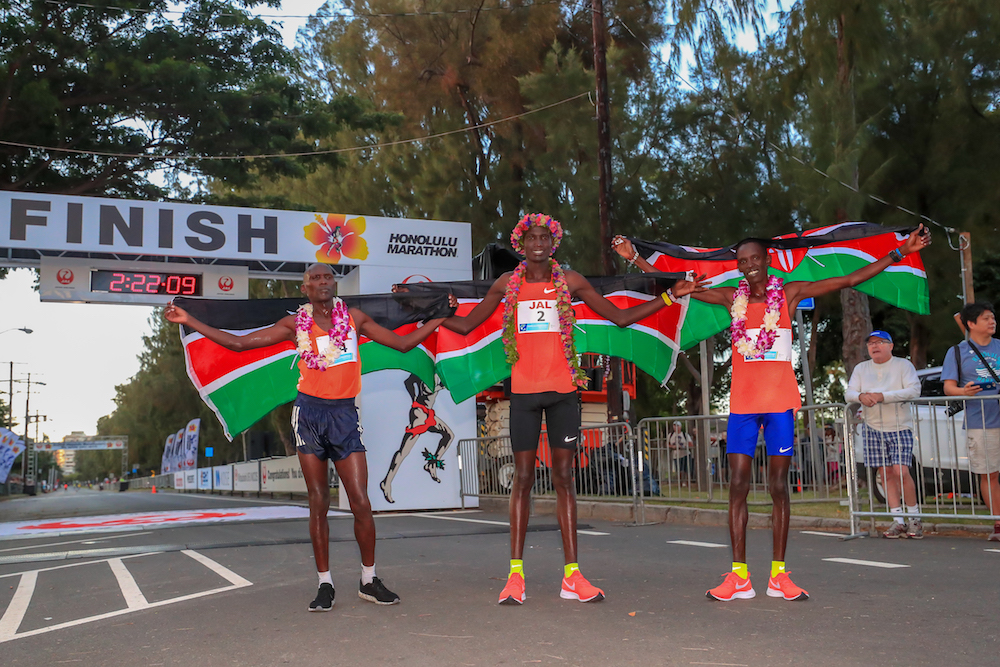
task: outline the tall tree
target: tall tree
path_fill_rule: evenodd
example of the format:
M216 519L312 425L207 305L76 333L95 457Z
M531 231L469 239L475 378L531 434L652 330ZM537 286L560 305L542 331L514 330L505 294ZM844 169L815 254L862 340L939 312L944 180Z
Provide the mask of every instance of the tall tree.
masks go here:
M212 160L218 156L277 154L315 150L318 140L345 124L374 128L381 120L347 99L320 102L292 78L298 66L293 54L283 46L275 28L249 11L258 6L279 7L280 0L197 0L172 3L161 0L77 3L0 0L0 188L67 194L91 194L143 198L163 198L170 189L149 179L154 170L167 169L168 183L184 190L182 176L219 178L233 185L250 185L259 174L302 176L318 162L332 162L332 157ZM178 5L182 14L171 16Z

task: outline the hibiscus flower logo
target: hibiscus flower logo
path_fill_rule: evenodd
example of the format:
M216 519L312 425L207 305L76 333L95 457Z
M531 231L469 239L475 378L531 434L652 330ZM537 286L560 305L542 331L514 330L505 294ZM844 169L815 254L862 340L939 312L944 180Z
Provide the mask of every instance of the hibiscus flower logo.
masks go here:
M366 228L365 218L358 217L346 221L346 215L334 214L320 215L316 213L315 220L304 228L304 237L310 242L320 247L315 254L318 262L330 264L338 264L342 255L351 259L364 260L368 258L368 246L362 235Z

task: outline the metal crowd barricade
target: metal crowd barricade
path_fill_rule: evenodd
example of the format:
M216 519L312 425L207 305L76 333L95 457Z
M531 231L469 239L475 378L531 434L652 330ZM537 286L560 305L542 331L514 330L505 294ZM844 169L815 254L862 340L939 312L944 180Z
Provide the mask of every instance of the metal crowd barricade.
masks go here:
M905 518L1000 521L1000 499L994 499L992 509L980 485L980 474L971 472L965 420L971 405L982 404L984 408L998 410L996 395L983 397L923 397L909 401L877 404L874 422L877 426L900 425L899 417L907 415L912 425L913 451L907 466L896 466L879 475L878 468L866 466L864 440L873 445L892 442L894 431L872 428L865 420L857 404L848 407L846 423L847 458L855 464L848 466L852 537L875 533L875 520L896 517L889 510L887 502L887 484L903 490L912 478L919 510L916 514L907 512L905 500L901 498ZM870 519L869 533L859 533L859 519ZM987 469L996 470L1000 463L986 459ZM957 412L952 406L962 406Z
M636 518L641 510L641 494L644 487L642 473L645 468L635 452L635 440L630 426L624 422L581 428L574 464L574 481L577 497L592 499L631 499ZM508 435L459 440L460 491L464 508L466 496L509 496L514 482L515 472L514 459ZM547 442L547 435L543 431L536 456L535 476L532 492L535 496L554 495L551 471L551 458Z
M638 425L638 439L650 462L654 487L651 497L678 502L726 502L728 498L729 466L727 453L727 414L694 416L682 415L644 419ZM847 496L843 441L845 405L841 404L822 404L802 407L796 415L790 475L791 502L839 501ZM748 502L752 504L767 504L771 502L767 487L769 465L763 434L759 433L752 468Z

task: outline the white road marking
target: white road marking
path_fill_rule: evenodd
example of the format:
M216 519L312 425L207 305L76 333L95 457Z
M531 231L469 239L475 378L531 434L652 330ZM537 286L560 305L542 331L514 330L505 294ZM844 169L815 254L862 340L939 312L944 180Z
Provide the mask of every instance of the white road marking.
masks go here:
M864 560L860 559L842 558L839 557L835 558L826 558L821 560L829 562L843 563L882 568L888 569L907 568L911 567L910 565L884 562Z
M51 543L30 545L0 549L0 553L29 549L43 548L62 545L79 543L86 544L94 544L108 540L129 537L134 537L140 534L131 532L126 534L103 537L97 539L91 538Z
M13 638L24 616L34 591L37 578L37 572L27 572L22 575L18 586L8 607L0 621L0 643Z
M1000 553L1000 549L994 549L987 548L983 551L990 552Z
M724 544L704 542L683 540L672 540L666 542L669 544L673 544L711 548L725 548L729 546L728 544Z
M193 550L184 550L181 552L202 564L231 583L235 587L243 587L252 586L251 582L213 560Z
M185 550L184 553L229 581L230 585L150 603L146 601L131 575L120 561L127 558L155 555L153 553L139 554L110 559L68 564L18 573L5 574L0 577L20 576L21 580L12 600L0 621L0 643L81 625L138 611L176 603L225 592L253 585L252 583L227 568L195 551ZM16 630L22 621L35 588L38 573L53 570L93 564L107 562L117 578L128 605L126 608L20 633Z
M509 522L501 521L468 518L453 516L447 516L425 513L416 513L409 516L415 516L445 520L494 525L509 526ZM607 536L611 533L597 531L583 530L577 530L578 534L597 536Z
M129 609L141 609L147 607L148 603L128 569L125 566L120 558L115 558L108 561L110 567L117 580L123 596Z
M816 531L804 530L799 532L802 534L806 534L820 536L836 537L838 538L845 537L846 533L835 533Z

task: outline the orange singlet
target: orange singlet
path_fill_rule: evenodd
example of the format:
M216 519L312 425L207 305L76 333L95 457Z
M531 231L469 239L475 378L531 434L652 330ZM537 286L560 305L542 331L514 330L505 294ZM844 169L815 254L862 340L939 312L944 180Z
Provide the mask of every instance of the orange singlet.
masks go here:
M358 349L358 339L354 319L350 316L350 330L345 342L346 349L325 370L309 369L301 358L298 362L300 376L298 391L313 397L325 399L334 399L355 398L361 391L361 367ZM325 350L329 342L329 334L314 323L310 333L310 338L313 350L317 352Z
M562 346L554 283L550 281L545 283L522 283L516 310L516 341L519 358L512 368L511 383L511 393L530 394L546 392L571 393L576 390Z
M778 325L777 337L772 348L765 353L764 358L758 360L746 359L737 352L735 343L732 347L733 353L730 412L736 414L782 413L792 409L797 411L801 406L801 398L791 361L792 341L790 318L785 304L781 310ZM766 303L749 303L747 311L747 332L751 341L756 341L763 320Z

